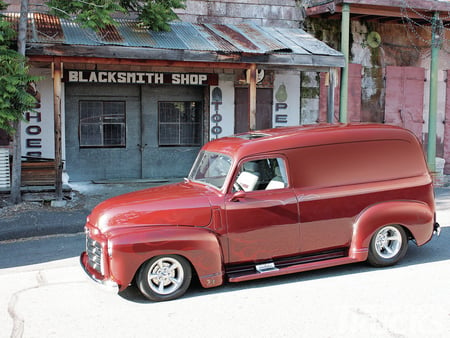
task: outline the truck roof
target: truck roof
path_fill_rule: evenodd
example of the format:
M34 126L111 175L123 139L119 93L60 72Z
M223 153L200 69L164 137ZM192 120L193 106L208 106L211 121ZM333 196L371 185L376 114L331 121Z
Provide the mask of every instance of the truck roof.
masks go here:
M371 123L362 123L360 124L320 124L288 127L284 127L248 132L234 135L214 140L206 144L203 149L208 151L225 153L233 157L244 157L260 153L275 152L279 150L319 145L375 140L399 139L410 142L419 143L414 134L407 130L396 126Z

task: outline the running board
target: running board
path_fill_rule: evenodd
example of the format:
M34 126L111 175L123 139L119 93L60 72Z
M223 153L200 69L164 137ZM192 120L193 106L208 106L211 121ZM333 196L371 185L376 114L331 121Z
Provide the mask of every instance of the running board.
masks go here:
M229 267L226 269L226 273L230 282L238 282L269 277L294 273L341 265L357 262L355 259L351 258L346 255L344 257L344 252L347 253L347 250L337 250L316 255L295 257L280 259L260 264L249 264Z

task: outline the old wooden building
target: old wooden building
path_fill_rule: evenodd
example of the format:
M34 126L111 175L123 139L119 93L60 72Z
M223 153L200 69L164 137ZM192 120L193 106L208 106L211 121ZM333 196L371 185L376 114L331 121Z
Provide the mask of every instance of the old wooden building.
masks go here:
M170 32L157 33L140 28L129 16L119 20L118 26L96 32L81 28L72 22L47 15L41 0L31 0L27 54L34 72L45 78L35 85L41 104L38 114L26 114L27 123L23 124L23 156L54 158L58 140L54 132L61 128L60 146L65 171L71 180L178 177L185 176L200 146L211 139L251 129L323 122L378 122L400 125L413 131L424 144L428 156L437 157L435 171L446 161L445 173L450 174L450 91L447 79L450 63L447 27L449 19L450 3L446 1L418 0L207 0L186 0L186 9L177 11L181 22L172 22ZM13 0L8 10L10 20L17 24L20 1ZM437 37L438 58L434 57L433 39ZM57 99L61 99L60 120L55 108ZM432 76L433 60L439 70ZM430 145L435 145L434 153L429 151Z
M23 125L23 155L28 157L55 158L55 152L60 150L65 172L72 181L136 178L182 177L186 175L200 147L208 140L246 130L300 124L300 84L302 71L328 72L344 66L343 55L297 27L299 13L294 1L280 3L272 8L278 14L284 10L291 19L279 18L274 28L273 21L264 22L262 15L267 15L259 1L254 2L252 14L238 10L236 1L233 12L237 17L229 23L225 20L214 19L210 8L201 22L188 22L189 12L195 9L190 1L181 19L187 20L172 23L170 32L153 32L139 26L134 20L127 17L118 20L118 24L96 32L79 26L73 22L48 15L39 7L33 7L28 16L28 29L27 54L33 73L43 76L43 80L36 84L36 92L40 100L40 107L36 113L27 113ZM10 10L6 15L13 24L18 25L19 14ZM250 21L246 15L254 15Z

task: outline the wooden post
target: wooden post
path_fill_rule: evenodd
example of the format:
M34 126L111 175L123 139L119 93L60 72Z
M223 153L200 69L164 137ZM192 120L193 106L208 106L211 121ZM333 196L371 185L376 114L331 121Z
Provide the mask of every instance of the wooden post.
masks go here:
M55 58L52 64L53 90L54 114L54 132L55 154L55 190L56 200L61 201L63 196L62 193L62 175L63 165L62 161L61 130L61 90L62 68L62 64L60 58Z
M256 88L257 78L256 80L257 69L256 64L251 64L251 65L248 71L249 75L249 82L249 88L248 92L249 98L248 97L249 107L249 130L255 130L256 128L256 98L257 86Z

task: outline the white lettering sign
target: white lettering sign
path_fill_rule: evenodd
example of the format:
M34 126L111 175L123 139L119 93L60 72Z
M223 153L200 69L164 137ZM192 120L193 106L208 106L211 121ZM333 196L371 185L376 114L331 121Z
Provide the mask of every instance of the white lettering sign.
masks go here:
M130 72L108 71L85 71L69 70L64 78L67 82L82 83L107 83L140 84L162 84L185 85L216 85L218 80L217 74L204 74L182 73L164 73L142 72Z

